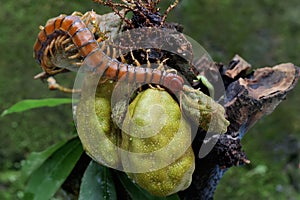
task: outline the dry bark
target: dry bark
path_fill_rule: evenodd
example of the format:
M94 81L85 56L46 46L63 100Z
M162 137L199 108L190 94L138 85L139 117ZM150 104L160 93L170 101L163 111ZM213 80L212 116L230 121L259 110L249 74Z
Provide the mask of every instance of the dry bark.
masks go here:
M240 142L245 133L264 115L272 113L277 106L285 99L287 94L295 87L299 77L299 68L291 63L286 63L274 66L257 69L250 73L251 65L241 58L240 56L236 55L228 66L221 64L216 64L222 76L222 80L225 86L226 94L224 102L227 118L230 122L227 133L220 136L212 151L202 159L196 158L196 168L193 177L192 185L186 190L178 194L183 199L212 199L216 188L223 175L230 167L235 166L242 165L249 162ZM194 152L198 152L200 147L203 142L203 135L202 130L198 130L197 136L193 143Z

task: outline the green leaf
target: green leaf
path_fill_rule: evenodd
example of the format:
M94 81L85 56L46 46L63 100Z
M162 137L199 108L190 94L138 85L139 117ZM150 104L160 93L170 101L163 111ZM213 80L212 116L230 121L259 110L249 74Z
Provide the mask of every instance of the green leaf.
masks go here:
M31 173L41 166L52 154L64 145L65 145L68 140L64 140L64 141L59 142L51 146L45 150L41 152L32 152L26 160L22 162L22 171L21 169L22 175L22 177L25 181L31 174Z
M23 100L15 104L8 109L3 111L1 115L2 117L9 114L18 112L22 112L28 110L36 108L45 107L52 107L57 106L63 104L68 104L72 103L72 99L68 98L48 98L46 99L33 99Z
M180 200L179 196L176 194L172 194L174 195L171 195L167 197L166 196L166 200Z
M139 199L148 200L180 200L179 196L176 194L171 195L167 197L160 197L154 196L149 193L136 184L131 181L126 174L121 172L117 172L119 178L121 182L129 194L132 199L133 200L141 200Z
M54 152L39 168L32 173L29 179L25 192L24 199L27 200L41 200L50 199L56 192L71 172L74 167L79 159L83 151L80 140L77 137L70 140Z
M114 183L111 176L110 171L107 167L102 166L93 161L91 161L83 176L81 185L80 190L79 200L113 200L117 199L117 197Z

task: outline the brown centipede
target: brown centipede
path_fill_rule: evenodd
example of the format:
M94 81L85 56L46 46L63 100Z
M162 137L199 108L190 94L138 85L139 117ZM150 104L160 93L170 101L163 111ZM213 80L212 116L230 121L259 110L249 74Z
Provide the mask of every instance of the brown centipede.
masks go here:
M88 55L93 49L97 48L98 45L90 31L78 16L71 15L67 16L61 15L47 22L46 26L41 30L36 41L34 45L34 55L36 60L40 64L47 75L53 75L59 73L65 69L59 69L55 66L50 66L48 58L48 49L52 42L58 37L65 36L63 39L70 37L75 45L77 50L79 51L79 55L75 55L72 57L80 56L84 57Z
M179 75L156 69L139 67L122 63L115 59L108 57L101 49L93 34L87 27L85 23L77 16L72 15L66 16L62 15L50 20L40 32L34 47L34 57L44 70L46 74L51 75L58 73L64 69L55 70L48 68L47 61L47 55L45 51L47 47L53 40L55 38L62 35L67 35L79 51L79 56L85 58L85 61L88 66L90 71L103 76L108 79L118 80L125 75L128 82L134 82L142 84L145 83L150 83L164 86L174 92L182 91L184 82Z

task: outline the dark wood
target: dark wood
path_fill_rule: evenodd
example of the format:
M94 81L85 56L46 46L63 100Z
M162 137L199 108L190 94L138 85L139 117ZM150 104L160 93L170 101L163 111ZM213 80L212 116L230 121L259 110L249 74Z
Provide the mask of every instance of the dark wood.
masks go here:
M186 190L179 193L181 199L199 199L203 200L212 199L217 186L224 174L230 167L246 164L250 162L247 158L245 153L242 149L240 141L246 132L264 115L272 113L277 106L285 99L287 95L295 86L299 77L299 68L291 63L286 63L271 67L266 67L257 69L250 73L248 73L252 66L239 56L236 55L228 66L216 63L222 76L222 80L225 86L226 94L224 101L224 106L226 110L226 117L230 122L227 133L222 135L218 140L212 151L208 155L201 159L196 157L196 167L191 186ZM202 130L198 130L198 135L193 142L194 151L196 156L203 141Z

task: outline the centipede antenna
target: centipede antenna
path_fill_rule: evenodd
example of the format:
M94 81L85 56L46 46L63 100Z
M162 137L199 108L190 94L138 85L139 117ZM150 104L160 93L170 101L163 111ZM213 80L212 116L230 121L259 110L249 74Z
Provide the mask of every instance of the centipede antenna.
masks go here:
M172 10L178 5L179 1L180 0L175 0L174 3L169 6L165 12L162 18L161 25L163 25L167 17L167 16L171 10Z

